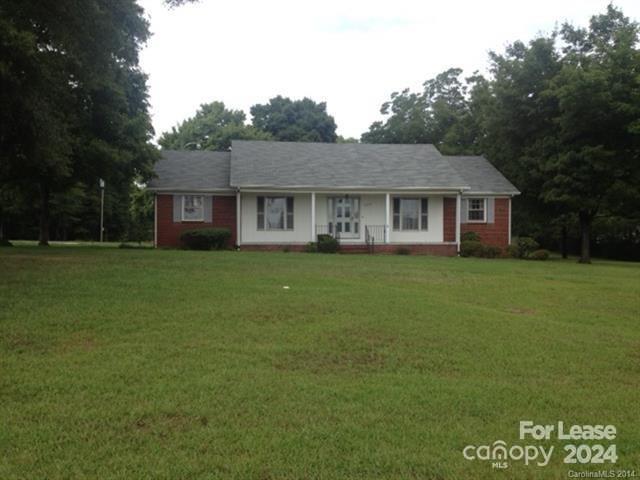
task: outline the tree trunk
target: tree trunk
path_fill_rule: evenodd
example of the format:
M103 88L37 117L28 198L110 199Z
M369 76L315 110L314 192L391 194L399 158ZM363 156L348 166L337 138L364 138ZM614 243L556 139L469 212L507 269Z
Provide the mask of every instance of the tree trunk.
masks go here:
M563 260L568 258L568 236L566 223L562 225L561 236L561 252Z
M50 196L49 186L46 181L41 181L40 186L41 203L39 233L39 245L48 247L49 243L50 205L49 206Z
M581 211L579 214L579 219L581 235L581 255L578 263L591 263L590 246L590 234L592 217L589 213L585 211Z

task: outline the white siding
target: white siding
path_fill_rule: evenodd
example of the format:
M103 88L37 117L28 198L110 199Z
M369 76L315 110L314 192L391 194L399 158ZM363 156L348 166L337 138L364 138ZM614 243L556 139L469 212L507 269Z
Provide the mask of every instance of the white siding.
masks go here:
M312 241L311 234L311 193L286 194L282 193L242 193L241 210L241 242L247 244L286 244L305 243ZM294 230L277 231L257 230L257 199L258 195L263 196L294 196ZM443 198L439 196L429 196L429 227L427 231L392 231L392 209L390 221L390 243L443 243ZM364 243L364 231L366 225L381 226L385 224L385 194L350 194L350 197L360 197L360 237L353 239L341 239L341 243ZM316 193L316 224L326 226L330 221L328 209L328 198L339 194L320 194ZM391 194L391 210L393 206L393 196L404 196ZM421 196L417 194L405 196L413 198Z
M241 243L252 244L264 243L269 244L306 243L310 241L311 233L311 220L310 209L311 201L309 193L297 194L275 193L262 193L258 194L246 193L242 193L241 212ZM270 230L257 230L257 196L294 196L294 229L278 231Z

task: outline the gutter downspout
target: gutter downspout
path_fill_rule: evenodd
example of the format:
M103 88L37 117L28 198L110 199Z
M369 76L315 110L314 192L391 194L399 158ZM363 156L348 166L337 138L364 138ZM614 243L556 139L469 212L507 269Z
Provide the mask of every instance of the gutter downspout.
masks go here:
M241 194L239 188L236 193L236 244L239 250L241 243Z
M309 241L313 242L317 241L316 236L316 193L311 191L311 240Z
M390 242L390 193L387 192L385 195L385 219L384 242L385 244L389 244Z
M511 245L512 240L512 236L511 227L512 221L511 217L512 213L512 201L513 195L509 197L508 210L508 245Z

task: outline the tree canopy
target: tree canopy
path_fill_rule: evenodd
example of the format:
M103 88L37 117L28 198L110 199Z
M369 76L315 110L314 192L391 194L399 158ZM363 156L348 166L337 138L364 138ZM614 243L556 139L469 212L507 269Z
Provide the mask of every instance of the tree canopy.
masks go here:
M606 14L594 16L587 30L564 25L561 30L561 36L565 44L562 68L550 84L546 94L557 102L558 114L553 120L556 131L536 168L544 178L540 197L546 202L558 205L567 210L577 212L582 232L582 261L589 262L590 234L591 224L596 215L603 213L628 213L634 211L640 196L640 79L640 53L637 48L639 27L610 4Z
M68 0L49 2L25 2L21 0L4 0L1 7L0 26L0 82L3 107L0 111L0 148L2 163L0 170L4 188L13 185L20 188L30 202L37 197L40 205L40 243L48 244L51 197L67 192L81 184L96 189L99 177L105 178L120 194L127 196L132 178L148 176L157 151L149 142L153 132L147 110L146 76L138 68L138 51L149 35L147 22L141 9L134 0L115 2L100 0L86 0L79 9L76 1Z
M162 148L180 150L212 150L223 151L229 149L232 139L256 140L267 140L272 139L271 135L245 123L246 119L245 113L240 110L231 110L226 108L223 102L214 101L210 103L201 105L195 116L184 121L170 131L162 134L158 142Z
M332 116L327 113L325 102L318 103L306 97L300 100L293 100L281 96L277 96L269 100L268 104L260 104L252 106L250 110L252 117L252 125L258 129L270 133L275 140L288 141L317 142L336 142L337 138L336 131L336 124Z
M217 101L201 105L195 115L162 134L159 140L160 146L165 149L208 150L228 150L232 139L253 140L268 140L318 142L338 142L335 120L326 113L326 103L317 103L310 99L293 100L279 96L272 99L267 103L251 106L252 123L247 125L245 112L238 110L227 109L223 102Z
M451 68L426 81L421 92L412 92L408 89L390 94L392 99L382 105L380 112L387 117L385 121L374 122L368 131L361 136L364 143L432 143L444 151L465 150L466 145L457 145L458 137L464 133L460 130L470 113L470 104L467 92L468 86L460 77L463 71L458 68Z

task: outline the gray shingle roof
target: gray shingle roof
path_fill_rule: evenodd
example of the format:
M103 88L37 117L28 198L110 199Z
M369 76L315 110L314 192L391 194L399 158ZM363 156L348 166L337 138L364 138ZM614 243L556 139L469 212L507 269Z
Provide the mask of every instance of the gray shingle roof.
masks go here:
M381 188L459 188L467 185L458 173L433 145L417 144L343 144L257 141L232 141L231 185L242 187L292 187L343 188L348 187Z
M225 189L229 189L230 161L230 152L198 151L182 151L162 150L161 158L156 164L154 169L156 176L147 186L152 190L177 191L203 191Z
M256 141L232 141L232 152L162 150L162 157L155 166L156 177L148 185L149 189L158 191L195 192L216 191L236 187L311 188L342 188L401 189L405 188L448 189L471 188L467 193L519 194L518 190L482 156L442 156L433 145L373 144L340 144Z
M445 157L462 177L467 185L472 189L464 194L483 193L519 194L518 189L508 180L483 156L447 156Z

